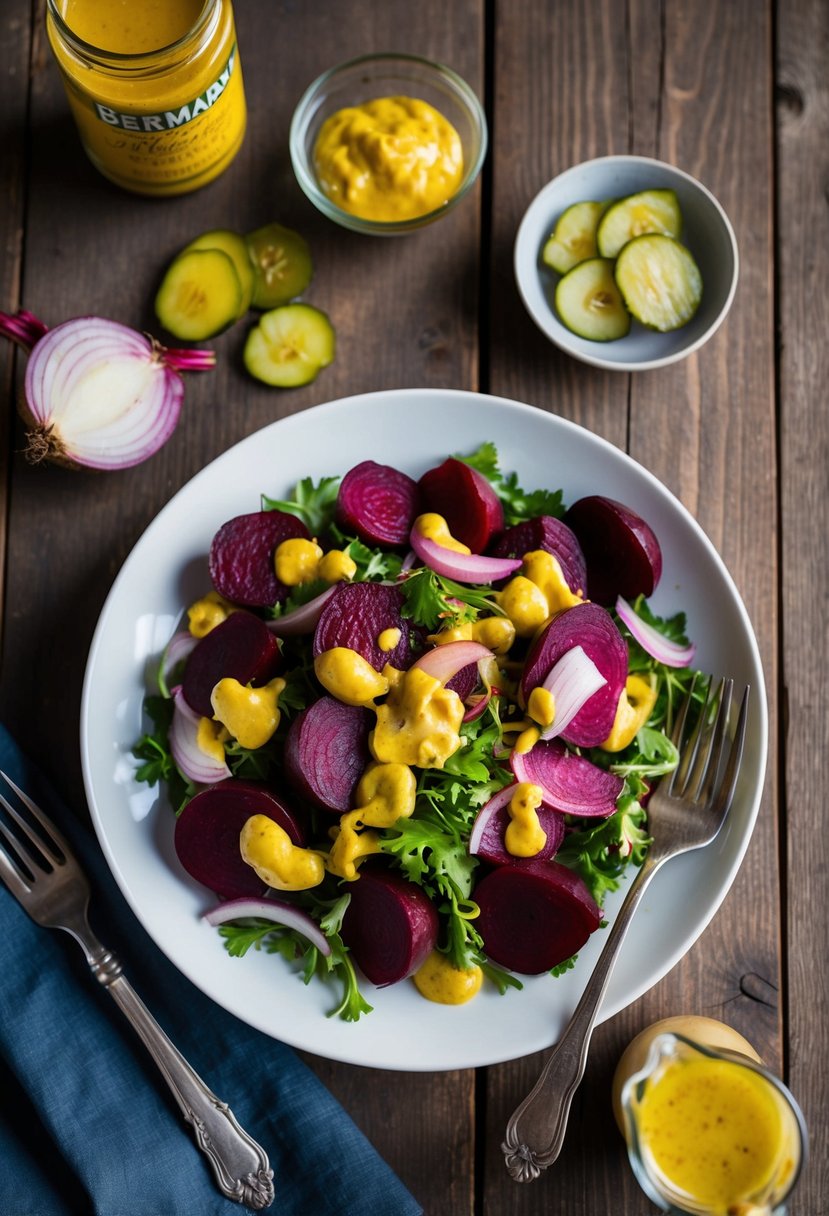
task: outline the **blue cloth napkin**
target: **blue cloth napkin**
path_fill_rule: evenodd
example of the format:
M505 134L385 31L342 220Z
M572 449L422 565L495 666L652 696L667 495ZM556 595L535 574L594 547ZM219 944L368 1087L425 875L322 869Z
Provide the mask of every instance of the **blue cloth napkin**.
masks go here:
M241 1216L250 1210L221 1196L210 1167L137 1036L105 990L91 977L81 950L66 933L37 927L0 883L0 1213L4 1216ZM67 836L92 884L91 921L106 946L119 954L127 977L175 1044L218 1097L229 1105L240 1123L267 1151L275 1177L276 1199L267 1212L276 1216L418 1216L421 1208L328 1091L292 1049L247 1026L208 999L172 966L143 930L116 887L92 833L66 808L0 725L0 768L27 791Z

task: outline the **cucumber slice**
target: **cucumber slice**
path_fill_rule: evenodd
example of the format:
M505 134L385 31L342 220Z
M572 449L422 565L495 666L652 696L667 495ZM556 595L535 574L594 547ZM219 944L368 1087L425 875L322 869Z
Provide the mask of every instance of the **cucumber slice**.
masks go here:
M701 274L690 251L675 239L661 235L646 235L629 242L622 250L616 262L615 277L626 306L635 318L648 327L664 333L681 327L693 317L701 300L703 287Z
M243 353L245 367L252 376L267 384L278 387L296 387L312 382L320 370L331 363L335 354L335 332L327 315L311 305L296 303L282 306L264 313L248 336Z
M596 234L600 218L611 203L605 202L583 201L572 205L564 211L557 222L554 230L542 249L542 261L558 273L564 275L579 262L597 256Z
M562 322L575 334L593 341L612 341L623 337L629 332L631 320L613 276L613 263L608 259L592 258L579 263L559 281L555 294L555 305Z
M600 257L615 258L627 242L637 237L651 233L658 233L678 238L682 229L682 218L679 204L675 191L668 189L643 191L623 198L610 207L600 221L597 230L597 244Z
M242 287L232 259L224 252L218 249L182 251L168 267L155 299L155 310L158 320L165 329L176 337L188 341L201 341L221 332L237 320L242 300Z
M310 251L306 241L300 234L278 223L271 223L247 235L245 239L254 271L253 304L256 308L267 310L283 305L301 295L309 285L314 271Z
M215 229L204 233L188 244L183 252L194 250L219 249L230 257L238 274L242 291L242 300L237 320L249 309L253 297L254 271L249 256L245 239L234 231L225 229Z

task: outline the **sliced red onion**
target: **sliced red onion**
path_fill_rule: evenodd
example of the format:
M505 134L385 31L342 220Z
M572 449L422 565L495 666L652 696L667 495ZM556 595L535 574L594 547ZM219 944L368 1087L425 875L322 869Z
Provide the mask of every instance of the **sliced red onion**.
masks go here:
M441 575L461 582L481 584L488 583L507 577L519 569L522 563L521 559L496 558L475 554L463 554L447 548L424 536L414 527L410 534L410 542L417 556L431 569Z
M31 350L26 370L21 413L29 426L27 454L31 461L49 460L66 465L106 470L128 468L145 460L166 442L178 423L184 390L180 372L206 370L215 365L215 353L207 350L168 350L151 338L116 322L93 316L75 318L48 330L35 316L22 310L14 318L0 313L0 331Z
M464 722L470 722L475 720L484 713L490 701L493 694L493 690L491 685L487 685L485 693L481 694L476 694L466 700L467 708L462 720Z
M472 856L477 855L483 836L493 817L496 813L509 803L516 789L517 782L513 782L495 793L476 815L470 834L468 844L468 851Z
M413 668L421 669L444 685L463 668L473 663L480 663L494 657L491 650L479 643L468 641L458 641L436 646L426 652L412 664Z
M654 659L666 666L675 667L684 667L690 664L696 652L695 644L682 645L667 638L655 628L640 617L629 602L619 595L615 607L617 614L641 647Z
M400 568L399 577L406 575L414 566L417 556L414 550L410 549L403 560Z
M325 605L337 589L337 583L306 603L272 620L266 622L268 629L277 636L292 636L313 633Z
M541 685L554 696L555 714L553 723L541 731L541 739L548 740L562 734L590 697L608 682L581 646L574 646L563 655L553 667Z
M189 780L198 785L214 784L231 776L230 769L224 761L219 762L206 754L198 745L197 739L200 717L192 710L183 697L180 685L172 690L174 709L169 738L172 757L182 774Z
M158 676L159 685L164 695L169 695L167 681L172 672L174 672L178 664L189 657L199 640L187 630L176 632L170 640L163 654Z
M331 955L331 947L327 939L315 921L303 911L284 902L262 898L242 897L223 902L206 913L203 918L209 924L215 927L238 919L251 917L264 919L297 931L309 940L324 956Z

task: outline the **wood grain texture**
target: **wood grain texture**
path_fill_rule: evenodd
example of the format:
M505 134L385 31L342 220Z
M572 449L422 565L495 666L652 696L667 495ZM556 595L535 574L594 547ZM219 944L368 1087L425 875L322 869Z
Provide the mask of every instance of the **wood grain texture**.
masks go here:
M829 1163L824 1149L829 1137L829 1040L825 1013L829 1000L826 961L829 945L825 911L829 905L829 845L822 825L826 802L825 758L829 741L822 676L829 659L825 606L829 588L829 425L826 412L826 386L829 375L827 272L829 268L829 90L829 8L818 0L798 0L777 7L777 157L778 275L780 343L781 542L783 630L782 668L786 692L784 793L785 800L788 996L788 1083L801 1103L811 1132L812 1158L795 1196L794 1212L829 1213Z

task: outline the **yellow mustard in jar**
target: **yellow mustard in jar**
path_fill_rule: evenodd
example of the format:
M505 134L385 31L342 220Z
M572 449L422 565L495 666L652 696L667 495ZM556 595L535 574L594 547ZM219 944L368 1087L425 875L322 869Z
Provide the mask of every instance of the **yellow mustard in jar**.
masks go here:
M47 0L47 30L83 146L95 168L116 184L139 193L164 196L188 192L210 182L228 166L242 144L246 125L246 107L231 0Z
M349 213L365 219L386 222L403 221L423 216L443 206L459 188L463 175L463 151L459 134L443 115L423 100L402 96L378 98L337 111L323 122L314 149L314 166L320 188L331 201Z

